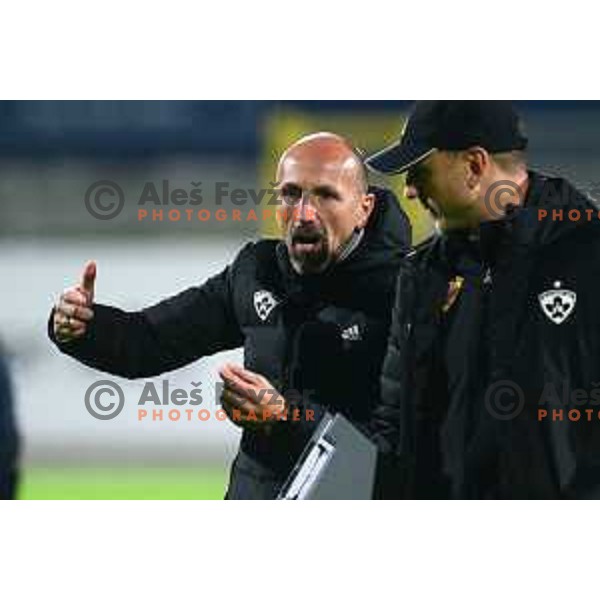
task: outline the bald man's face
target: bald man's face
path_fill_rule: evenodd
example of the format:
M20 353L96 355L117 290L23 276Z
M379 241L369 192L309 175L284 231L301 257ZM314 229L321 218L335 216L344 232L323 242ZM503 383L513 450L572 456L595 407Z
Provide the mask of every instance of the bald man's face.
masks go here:
M323 271L336 260L357 227L363 229L373 207L374 197L366 193L360 162L352 152L343 147L330 146L326 144L310 144L305 147L293 148L285 154L280 163L278 174L282 204L281 221L291 262L298 273L318 273Z

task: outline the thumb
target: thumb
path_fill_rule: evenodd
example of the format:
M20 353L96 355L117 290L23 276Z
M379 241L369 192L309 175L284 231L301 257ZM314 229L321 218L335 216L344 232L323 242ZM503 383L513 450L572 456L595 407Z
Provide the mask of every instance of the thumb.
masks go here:
M92 298L93 300L96 275L97 271L97 267L95 261L88 261L85 265L82 275L80 287L86 292L90 299L91 302Z

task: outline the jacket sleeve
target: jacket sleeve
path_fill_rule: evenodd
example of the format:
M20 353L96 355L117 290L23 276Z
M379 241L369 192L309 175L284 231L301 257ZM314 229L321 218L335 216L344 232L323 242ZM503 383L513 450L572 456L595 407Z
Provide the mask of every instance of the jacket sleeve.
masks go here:
M175 369L192 362L201 357L223 350L235 348L242 344L243 338L234 312L232 296L232 266L208 280L202 285L188 289L151 307L135 312L127 312L115 307L98 304L93 305L94 317L82 339L62 343L57 340L53 331L53 310L50 316L48 327L49 337L62 352L93 368L127 378L151 377Z

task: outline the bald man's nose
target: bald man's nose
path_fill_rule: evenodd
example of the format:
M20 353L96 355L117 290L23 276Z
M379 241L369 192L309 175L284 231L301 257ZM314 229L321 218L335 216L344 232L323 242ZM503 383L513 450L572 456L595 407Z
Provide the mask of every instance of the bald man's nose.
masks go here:
M311 222L315 221L316 215L316 211L314 207L311 203L309 197L305 196L302 200L300 205L298 208L298 219L303 222Z

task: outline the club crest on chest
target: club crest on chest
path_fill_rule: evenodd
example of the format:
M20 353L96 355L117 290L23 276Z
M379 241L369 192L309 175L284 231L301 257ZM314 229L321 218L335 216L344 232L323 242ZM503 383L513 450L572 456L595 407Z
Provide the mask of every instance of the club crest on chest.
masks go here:
M279 303L273 294L273 293L267 290L259 290L254 293L253 299L254 307L258 316L263 322L266 321L272 311Z
M556 280L553 285L553 289L542 292L538 296L539 303L546 317L555 324L560 325L571 315L575 308L577 296L574 291L562 288L562 283Z

